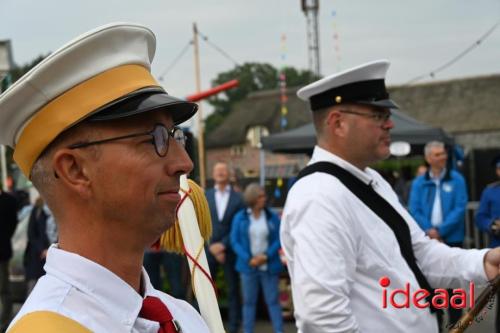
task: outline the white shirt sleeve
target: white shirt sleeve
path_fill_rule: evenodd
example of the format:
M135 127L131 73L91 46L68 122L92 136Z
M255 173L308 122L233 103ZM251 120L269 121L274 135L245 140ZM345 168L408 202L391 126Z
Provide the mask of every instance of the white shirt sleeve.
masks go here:
M357 248L356 233L352 228L347 211L343 209L342 203L331 198L327 200L323 197L314 197L305 186L298 183L294 187L300 195L299 199L296 195L288 201L285 208L283 219L285 227L281 231L282 242L289 262L290 273L292 277L292 286L296 320L299 331L305 333L334 332L358 332L359 328L350 305L350 293L356 269ZM331 184L318 192L329 194L328 188L332 189ZM311 180L316 174L308 177L309 185ZM334 180L327 179L326 184Z

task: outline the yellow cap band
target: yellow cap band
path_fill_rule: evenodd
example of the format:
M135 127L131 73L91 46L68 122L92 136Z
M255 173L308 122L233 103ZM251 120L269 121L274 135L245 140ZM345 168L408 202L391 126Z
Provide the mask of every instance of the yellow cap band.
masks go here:
M33 164L46 147L62 132L81 120L94 111L110 102L138 89L150 86L159 86L156 81L145 67L138 65L122 65L99 74L75 86L47 104L35 114L23 131L15 147L14 159L24 174L29 178Z

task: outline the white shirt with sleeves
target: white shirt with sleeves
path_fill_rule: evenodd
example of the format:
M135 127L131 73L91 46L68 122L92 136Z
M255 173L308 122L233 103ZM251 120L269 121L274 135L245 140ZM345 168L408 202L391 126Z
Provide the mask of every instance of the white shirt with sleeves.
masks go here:
M373 332L438 333L437 320L428 308L419 309L410 304L410 308L398 309L392 307L382 308L382 288L378 282L381 277L387 276L391 281L388 291L404 288L406 283L410 283L410 295L421 287L404 259L393 231L336 178L328 174L318 172L298 180L289 192L283 214L280 233L282 245L287 259L291 280L296 322L299 332L305 333L344 332ZM332 162L352 173L366 184L371 184L377 193L387 200L406 221L409 227L416 259L424 275L433 287L465 287L471 279L480 284L487 283L483 265L483 258L487 250L466 250L451 248L434 240L429 239L399 202L397 196L388 183L374 170L367 168L363 171L316 145L310 164L321 161Z
M139 294L128 284L112 272L102 266L79 255L59 249L56 243L49 248L45 268L47 274L39 279L34 289L12 322L11 326L24 315L36 311L51 311L73 319L93 332L100 333L158 333L159 323L138 317L145 296L157 296L167 306L173 317L180 325L183 333L209 333L209 329L200 315L187 302L172 297L160 291L154 289L145 270L143 272L144 297Z

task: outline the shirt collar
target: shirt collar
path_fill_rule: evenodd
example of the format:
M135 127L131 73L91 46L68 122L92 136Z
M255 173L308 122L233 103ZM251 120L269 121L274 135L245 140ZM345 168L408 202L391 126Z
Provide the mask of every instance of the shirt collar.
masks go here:
M438 180L442 180L444 177L446 173L447 169L445 167L440 173L438 177L434 177L434 176L431 170L428 171L429 177L430 179L435 181Z
M370 168L366 168L362 170L347 161L336 155L318 146L315 146L311 160L308 164L312 164L317 162L324 161L333 163L339 166L348 171L363 182L368 185L375 184L374 178L370 171Z
M106 309L115 317L128 327L132 328L142 306L143 297L138 293L127 283L108 269L82 256L58 248L57 244L54 244L49 248L46 263L44 268L48 274L52 275L70 284L84 293L96 299L99 303L104 304ZM143 267L142 272L142 279L145 296L154 295L155 291L151 284L148 276Z
M226 185L224 189L222 190L224 191L220 191L218 186L216 184L214 187L216 192L225 193L226 193L230 192L231 188L232 187L228 184L229 185Z

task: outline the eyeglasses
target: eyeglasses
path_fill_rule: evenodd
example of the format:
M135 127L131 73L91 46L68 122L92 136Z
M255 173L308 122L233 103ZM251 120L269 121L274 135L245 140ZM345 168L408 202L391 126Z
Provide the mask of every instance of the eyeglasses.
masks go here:
M339 112L343 113L352 114L374 119L376 122L380 123L384 123L388 121L392 115L392 111L386 111L367 113L358 112L350 110L339 110Z
M110 142L120 140L136 137L149 135L152 137L151 144L155 145L155 150L158 156L163 157L167 156L169 145L169 138L171 137L179 143L183 147L185 147L186 137L181 128L175 127L169 130L162 124L156 124L153 130L151 131L139 133L116 137L95 141L72 144L67 148L71 149L84 148L93 145L101 144Z

